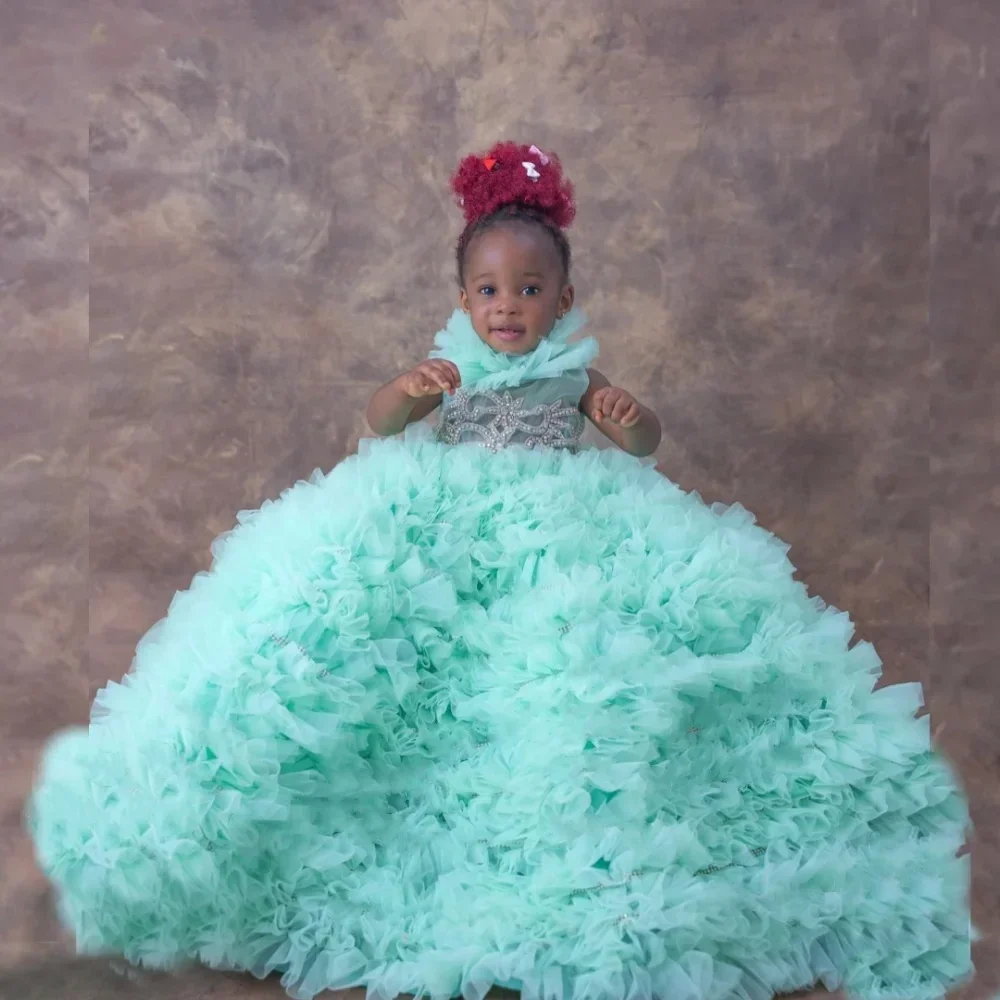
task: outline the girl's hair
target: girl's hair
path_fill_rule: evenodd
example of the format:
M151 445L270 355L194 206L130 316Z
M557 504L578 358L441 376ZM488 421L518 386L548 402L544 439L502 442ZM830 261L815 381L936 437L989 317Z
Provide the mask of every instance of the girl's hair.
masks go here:
M518 222L539 227L549 234L560 256L565 275L569 275L571 260L570 246L563 230L570 225L575 215L572 184L562 176L561 166L555 154L545 154L535 146L518 145L512 142L501 142L494 145L485 156L469 155L462 160L450 183L465 214L466 225L457 243L456 258L459 285L464 285L465 258L470 245L477 236L499 224Z

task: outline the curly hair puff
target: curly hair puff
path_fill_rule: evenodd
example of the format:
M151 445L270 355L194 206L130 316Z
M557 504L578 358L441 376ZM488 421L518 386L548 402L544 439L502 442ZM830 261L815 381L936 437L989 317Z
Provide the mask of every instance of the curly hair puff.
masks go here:
M560 256L565 275L569 275L571 260L570 246L563 230L571 224L576 212L572 184L563 177L560 162L555 154L543 154L534 147L499 141L485 156L471 155L464 157L450 183L464 212L466 225L457 243L456 260L459 285L464 285L465 257L473 240L487 230L502 223L519 222L536 226L548 233Z

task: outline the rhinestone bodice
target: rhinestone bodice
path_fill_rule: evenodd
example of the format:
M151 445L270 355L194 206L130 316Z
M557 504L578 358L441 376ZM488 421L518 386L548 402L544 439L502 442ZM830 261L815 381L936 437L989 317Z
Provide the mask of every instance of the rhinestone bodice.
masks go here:
M542 447L575 450L579 445L586 424L578 404L588 381L585 373L579 372L530 383L524 386L494 390L472 387L460 389L453 397L446 397L437 434L439 440L447 444L477 443L495 452L513 445L534 448Z

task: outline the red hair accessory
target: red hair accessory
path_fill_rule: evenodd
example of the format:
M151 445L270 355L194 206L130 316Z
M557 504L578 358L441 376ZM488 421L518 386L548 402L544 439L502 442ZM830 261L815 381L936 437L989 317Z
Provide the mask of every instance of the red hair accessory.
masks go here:
M522 204L542 212L558 227L564 228L570 225L575 215L572 184L563 177L560 163L555 154L545 154L536 146L521 145L511 142L501 142L494 145L485 156L471 155L463 158L450 184L462 207L467 223L471 223L509 204Z

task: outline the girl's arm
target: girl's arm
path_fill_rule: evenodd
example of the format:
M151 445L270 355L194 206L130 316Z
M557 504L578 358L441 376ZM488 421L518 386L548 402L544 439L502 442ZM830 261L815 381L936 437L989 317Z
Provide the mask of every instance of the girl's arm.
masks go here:
M623 450L634 456L641 457L652 455L659 445L661 438L661 428L657 416L623 389L613 387L606 377L597 370L588 369L590 384L581 401L580 409L604 435Z
M370 428L379 436L389 436L399 433L408 425L423 419L441 404L445 392L452 394L462 384L456 365L444 360L429 360L423 362L411 371L399 376L376 391L369 402L366 415Z

